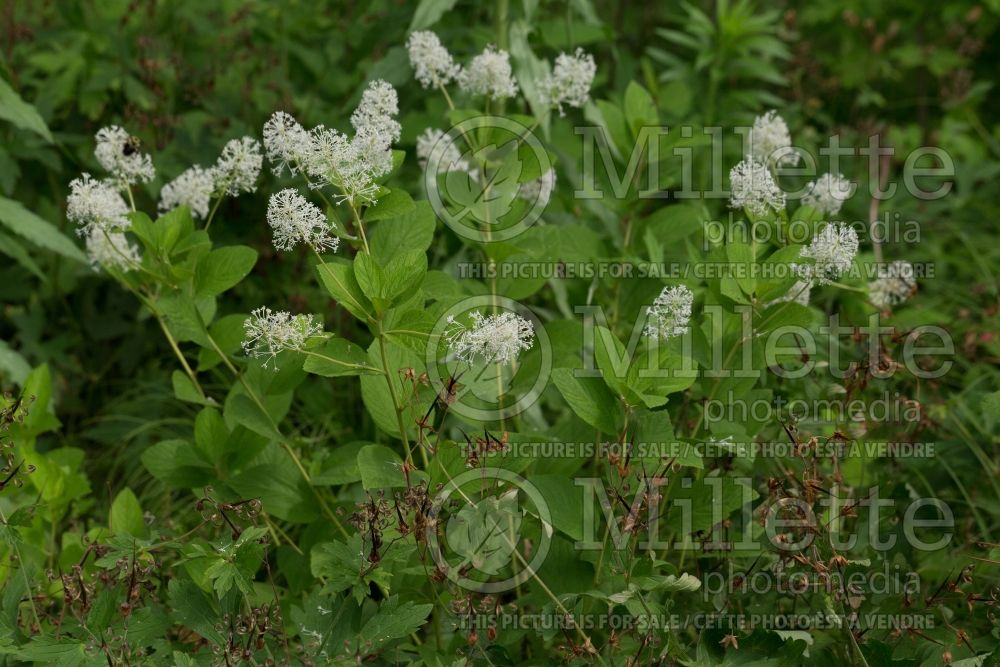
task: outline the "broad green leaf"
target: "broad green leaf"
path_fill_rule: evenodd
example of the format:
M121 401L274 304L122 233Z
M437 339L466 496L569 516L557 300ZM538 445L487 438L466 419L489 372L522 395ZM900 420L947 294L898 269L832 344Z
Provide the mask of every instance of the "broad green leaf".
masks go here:
M151 446L142 453L141 460L152 476L173 488L182 489L200 488L212 484L215 479L215 472L211 466L188 441L180 440L166 440Z
M633 136L637 136L641 127L658 125L658 114L655 102L649 92L635 81L631 81L627 86L624 98L624 115Z
M458 0L420 0L415 11L408 30L410 32L428 29L438 22L443 16L455 6Z
M276 441L283 439L270 415L266 412L254 401L244 394L235 394L230 397L225 406L227 419L231 419L233 423L239 424L253 432Z
M23 383L31 371L31 367L23 357L17 351L13 349L4 341L0 339L0 377L8 378L19 385Z
M389 219L385 219L378 223L370 234L370 246L372 254L381 266L385 266L396 256L404 252L413 250L426 251L432 243L437 220L430 203L426 201L420 201L408 212Z
M365 211L364 218L366 224L372 222L396 218L408 214L413 210L415 205L409 193L401 189L396 189L380 197L376 205L370 207Z
M356 279L353 264L340 260L321 262L316 265L317 275L331 297L357 318L365 322L375 319L375 310Z
M575 377L573 369L560 368L552 370L552 378L560 392L578 417L595 428L606 434L616 434L620 432L624 416L620 403L601 378L595 377Z
M213 250L198 263L194 279L194 288L197 295L204 296L215 296L235 286L252 270L257 258L257 252L246 246L233 246Z
M295 523L307 523L319 517L319 508L313 490L305 480L300 471L283 447L272 443L255 461L257 464L229 479L228 484L238 493L245 498L259 498L264 511L283 520Z
M45 122L34 106L24 101L5 79L0 78L0 117L21 129L30 131L44 138L47 142L52 143L53 138Z
M366 446L359 450L357 457L357 465L365 489L374 489L403 487L407 486L402 469L402 458L393 450L383 445L372 444Z
M0 223L8 228L13 232L42 248L49 250L68 258L83 263L87 262L86 256L71 240L53 225L27 209L17 201L0 196Z
M363 654L371 654L378 650L391 641L405 637L416 631L423 625L433 608L433 604L419 604L409 601L396 605L397 599L393 598L382 604L377 613L362 626L357 641L359 651Z
M109 527L114 534L126 534L135 537L147 537L148 529L143 518L143 512L136 496L129 488L125 488L117 495L112 504L109 519Z
M0 252L13 259L43 282L48 282L48 278L31 256L25 247L18 241L6 234L0 232Z

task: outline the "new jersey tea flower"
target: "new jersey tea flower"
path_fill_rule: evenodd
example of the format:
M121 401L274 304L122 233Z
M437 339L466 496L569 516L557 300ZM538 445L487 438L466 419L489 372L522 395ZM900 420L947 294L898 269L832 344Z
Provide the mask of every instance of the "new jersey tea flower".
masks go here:
M800 256L813 259L815 263L794 265L794 270L801 279L817 285L827 284L836 279L849 270L859 249L859 240L856 231L849 225L837 222L828 224L815 236L807 247L802 249Z
M533 345L534 331L532 323L528 320L511 312L488 315L473 311L470 316L473 324L468 328L450 316L448 320L449 327L445 335L452 353L458 358L472 364L478 356L488 363L512 363L516 361L521 351L530 349Z
M244 321L245 338L242 344L245 353L253 358L268 357L264 365L274 360L281 351L288 350L300 350L308 339L322 332L322 327L314 322L312 315L295 315L282 311L273 311L267 307L260 307L251 312L251 317Z
M647 308L648 321L644 333L651 338L664 340L687 333L690 321L694 296L692 291L684 285L664 287L651 306Z

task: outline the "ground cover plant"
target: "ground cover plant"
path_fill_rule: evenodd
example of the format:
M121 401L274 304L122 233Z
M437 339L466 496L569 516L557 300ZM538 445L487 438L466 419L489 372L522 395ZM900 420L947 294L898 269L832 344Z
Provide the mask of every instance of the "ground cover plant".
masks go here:
M511 3L195 3L6 3L0 96L0 265L3 318L0 322L0 659L5 664L111 665L542 664L653 665L995 665L1000 549L1000 392L996 247L1000 128L994 88L996 3L702 2L631 6L585 0Z

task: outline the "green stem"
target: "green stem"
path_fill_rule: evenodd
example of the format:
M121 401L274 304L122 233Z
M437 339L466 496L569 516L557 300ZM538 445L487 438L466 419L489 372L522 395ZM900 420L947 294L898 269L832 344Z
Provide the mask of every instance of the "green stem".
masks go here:
M224 194L220 194L213 205L205 224L205 231L208 230L221 203L224 198Z

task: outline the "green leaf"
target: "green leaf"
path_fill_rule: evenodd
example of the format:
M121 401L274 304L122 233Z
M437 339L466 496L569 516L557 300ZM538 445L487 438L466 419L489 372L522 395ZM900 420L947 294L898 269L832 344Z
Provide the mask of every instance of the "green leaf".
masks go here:
M624 98L624 114L629 127L635 137L643 126L658 126L658 114L656 105L650 93L643 87L633 80L627 86Z
M343 338L333 338L328 341L318 348L307 350L303 369L307 372L326 377L352 376L366 374L380 374L382 370L371 365L367 351L363 348Z
M380 265L385 266L395 257L403 252L415 250L426 251L431 245L434 235L437 219L429 202L420 200L410 211L393 218L382 220L370 234L370 244L371 252Z
M365 489L376 489L406 487L407 483L402 470L402 459L395 451L383 445L372 444L364 447L357 454L357 465Z
M211 405L208 401L198 390L190 378L183 372L179 370L174 370L171 375L172 385L174 392L175 398L182 401L204 405Z
M380 649L392 640L403 638L414 632L422 626L433 608L432 604L418 604L408 601L397 605L397 598L394 597L382 604L377 613L363 625L358 636L358 649L365 654L370 654Z
M594 337L594 350L597 365L606 384L619 396L628 395L627 378L630 360L624 346L611 331L605 327L596 326Z
M109 519L109 527L114 534L126 534L140 538L148 536L148 530L143 517L143 513L138 500L134 494L129 488L124 488L116 497L112 504Z
M215 472L211 466L188 441L180 440L168 440L157 443L146 449L141 456L142 463L154 478L163 482L172 488L187 489L203 487L212 483L215 479Z
M255 465L228 480L229 485L239 494L246 498L259 498L265 512L286 521L297 523L307 523L318 518L319 512L313 490L306 482L298 468L283 448L276 444L271 444L255 461Z
M182 626L188 628L217 645L222 645L226 641L216 627L221 621L220 615L213 607L211 599L193 581L172 577L168 584L168 602L166 608L173 619Z
M363 402L378 428L396 438L400 437L398 421L385 375L363 375L360 379ZM424 366L420 357L410 349L390 342L385 343L389 381L393 382L393 390L397 399L413 392L413 385L403 382L402 371L408 368L416 369L418 374ZM383 369L382 356L378 343L374 342L368 349L370 365ZM410 437L414 436L416 428L414 422L417 417L410 411L405 411L403 418L403 423ZM417 410L426 410L428 403L422 403L414 408Z
M249 397L243 394L235 394L230 397L225 406L226 416L234 423L239 424L251 431L275 441L283 439L270 415L266 412L254 401Z
M560 392L569 404L574 413L588 424L607 434L616 434L620 432L623 422L624 416L620 403L600 377L575 377L573 369L559 368L552 371L552 378Z
M24 358L4 341L0 339L0 376L9 378L14 382L19 385L23 384L31 371L31 367Z
M460 510L449 518L445 529L449 548L464 559L457 567L472 566L476 571L496 575L509 564L521 529L522 516L518 507L517 496L518 490L514 488L499 497L486 497L475 503L465 503Z
M215 296L235 286L252 270L257 258L257 252L248 246L233 246L213 250L198 263L194 278L194 288L197 295L204 296Z
M357 318L366 322L375 318L375 311L370 301L361 288L355 274L354 266L342 260L335 260L316 264L316 271L322 283L331 297Z
M370 207L365 211L364 218L365 223L395 218L409 213L414 209L415 205L413 200L409 193L401 189L391 191L387 194L380 197L376 205Z
M240 313L222 316L209 327L209 334L211 338L222 352L227 355L231 355L239 350L245 335L245 329L244 324L248 316ZM199 349L198 366L199 371L209 370L223 361L214 347L204 346Z
M10 257L16 261L22 266L36 276L41 282L48 282L48 278L31 256L25 247L18 241L6 234L0 232L0 252Z
M79 262L86 263L87 259L85 254L66 236L53 225L22 206L19 202L0 196L0 222L12 231L38 246Z
M34 106L24 101L5 79L0 78L0 118L6 120L21 129L27 130L39 135L49 143L53 143L53 138L45 122Z
M438 22L446 12L450 11L456 4L458 0L421 0L415 11L409 27L408 32L423 30L429 28Z

